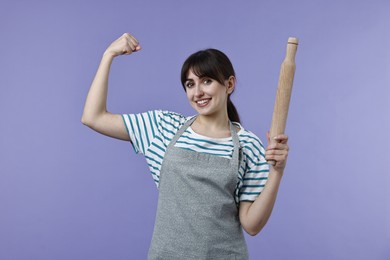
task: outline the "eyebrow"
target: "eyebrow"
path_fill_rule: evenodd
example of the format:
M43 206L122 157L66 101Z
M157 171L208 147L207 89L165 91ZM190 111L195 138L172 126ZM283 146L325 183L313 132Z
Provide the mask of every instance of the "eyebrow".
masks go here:
M202 80L206 78L211 79L212 79L212 78L206 75L202 75L198 77L199 76L196 76L200 79L198 80ZM184 80L186 81L184 82L189 81L194 81L194 79L190 78L188 78Z

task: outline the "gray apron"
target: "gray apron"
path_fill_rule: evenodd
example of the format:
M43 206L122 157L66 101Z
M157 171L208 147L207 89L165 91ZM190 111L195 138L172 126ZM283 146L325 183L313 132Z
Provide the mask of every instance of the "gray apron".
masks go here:
M229 159L214 155L205 154L176 147L174 145L181 135L197 117L193 117L181 127L168 145L161 168L159 187L159 196L155 226L151 245L148 256L148 260L200 260L204 259L227 260L248 260L247 248L238 216L238 208L234 200L240 156L239 142L238 137L231 122L230 128L234 146L233 158Z

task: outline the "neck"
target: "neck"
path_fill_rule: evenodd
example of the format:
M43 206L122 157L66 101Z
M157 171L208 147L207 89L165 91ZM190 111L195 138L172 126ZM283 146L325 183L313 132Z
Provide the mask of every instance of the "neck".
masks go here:
M196 124L198 129L202 129L202 131L208 132L212 132L216 133L220 132L224 132L228 131L230 134L230 128L228 115L226 110L226 112L218 114L219 115L206 115L208 116L203 115L199 115L196 120Z

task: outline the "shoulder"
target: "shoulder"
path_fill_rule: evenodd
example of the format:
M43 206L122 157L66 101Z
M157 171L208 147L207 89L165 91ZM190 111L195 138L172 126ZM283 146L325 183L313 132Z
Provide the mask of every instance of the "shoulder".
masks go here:
M160 119L162 121L176 125L179 124L179 125L184 123L187 121L187 117L179 113L171 111L165 110L155 110L156 113Z
M155 110L154 112L156 115L157 120L160 126L163 127L167 129L177 129L181 127L190 117L188 117L176 112L165 110Z
M239 140L245 144L250 144L254 146L261 147L264 149L264 147L263 143L259 137L251 131L247 129L246 129L240 124L236 122L234 122L234 125L240 128L239 133L238 131Z
M177 132L191 117L187 117L179 113L165 110L156 110L154 111L155 115L158 135L158 138L162 140L166 146L167 146L173 137Z
M245 129L243 126L238 123L233 123L241 129L238 133L239 140L244 153L246 156L250 156L251 158L255 158L259 159L264 156L264 154L265 150L264 145L260 138L255 134L249 130Z

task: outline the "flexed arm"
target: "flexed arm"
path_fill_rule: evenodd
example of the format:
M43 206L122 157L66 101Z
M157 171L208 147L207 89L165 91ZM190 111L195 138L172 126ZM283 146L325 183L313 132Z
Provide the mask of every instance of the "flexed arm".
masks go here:
M87 96L81 121L85 125L102 134L115 138L123 140L129 140L129 137L120 114L113 114L107 111L106 106L108 86L108 81L111 64L114 58L120 55L129 55L134 52L139 51L141 48L137 40L133 36L128 33L124 33L123 35L113 42L111 44L104 53L97 71Z

